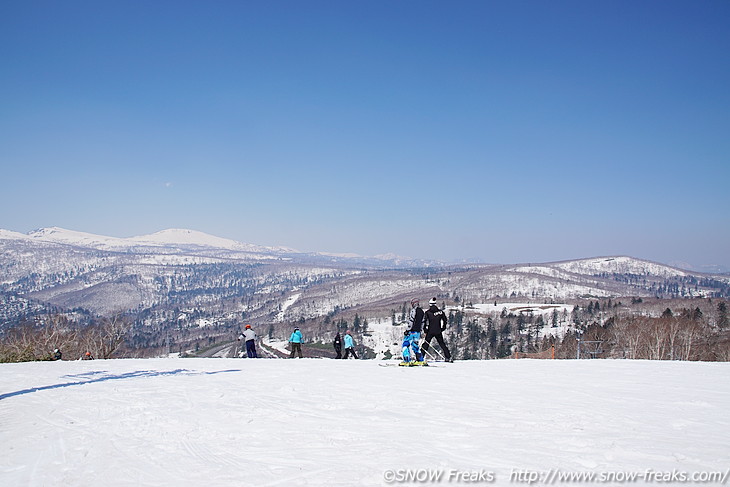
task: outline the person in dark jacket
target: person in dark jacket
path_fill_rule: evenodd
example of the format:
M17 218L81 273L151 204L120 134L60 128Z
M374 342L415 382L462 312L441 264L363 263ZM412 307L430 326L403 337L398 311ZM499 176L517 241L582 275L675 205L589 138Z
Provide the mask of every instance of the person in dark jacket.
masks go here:
M448 321L448 319L444 311L440 310L436 304L436 298L434 297L429 302L429 308L425 313L424 317L425 329L425 339L421 349L425 352L429 349L431 339L436 338L436 339L444 354L444 357L447 362L453 362L450 351L444 341L442 333L445 331Z
M418 342L420 338L422 329L422 325L424 318L424 313L417 298L413 298L411 301L412 308L409 315L409 327L405 332L402 348L402 354L403 364L410 364L414 362L419 364L423 363L423 355Z
M342 357L342 340L340 335L338 331L333 341L333 345L336 352L336 356L335 359L341 359Z

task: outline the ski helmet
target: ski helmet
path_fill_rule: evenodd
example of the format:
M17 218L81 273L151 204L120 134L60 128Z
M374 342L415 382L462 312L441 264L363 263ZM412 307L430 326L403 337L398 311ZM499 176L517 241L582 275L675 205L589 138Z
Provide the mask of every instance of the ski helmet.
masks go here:
M249 324L248 324L244 327L247 329L251 329L251 325Z

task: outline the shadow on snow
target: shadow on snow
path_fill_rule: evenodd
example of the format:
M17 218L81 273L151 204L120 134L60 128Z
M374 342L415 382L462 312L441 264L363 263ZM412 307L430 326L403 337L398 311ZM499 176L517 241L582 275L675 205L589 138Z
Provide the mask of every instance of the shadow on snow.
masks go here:
M135 378L168 376L179 375L212 375L221 373L236 372L241 372L241 370L233 369L209 372L191 371L187 369L177 369L169 371L162 371L148 370L129 372L121 374L110 374L105 371L100 371L71 375L65 375L64 378L75 379L83 379L78 381L30 388L4 394L0 394L0 400L40 391L83 385L113 380L133 379Z

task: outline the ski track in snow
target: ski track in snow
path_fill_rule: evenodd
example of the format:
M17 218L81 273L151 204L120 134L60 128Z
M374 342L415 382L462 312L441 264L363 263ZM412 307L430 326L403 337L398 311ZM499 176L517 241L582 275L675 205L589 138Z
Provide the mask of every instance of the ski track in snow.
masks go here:
M490 470L496 473L498 485L508 485L511 469L560 469L564 471L702 471L727 469L730 400L729 363L705 363L625 361L485 361L459 362L436 368L378 367L378 361L189 359L154 359L11 364L0 365L0 485L43 486L47 485L168 486L385 485L383 474L388 469Z

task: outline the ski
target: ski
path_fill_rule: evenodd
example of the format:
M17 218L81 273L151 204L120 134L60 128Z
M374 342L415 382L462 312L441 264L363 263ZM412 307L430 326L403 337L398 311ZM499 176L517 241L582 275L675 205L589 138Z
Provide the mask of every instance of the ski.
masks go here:
M442 365L435 365L432 363L423 364L417 365L413 365L398 363L394 363L390 362L392 363L379 363L378 365L382 367L394 367L396 366L406 368L415 367L413 368L422 367L442 367Z

